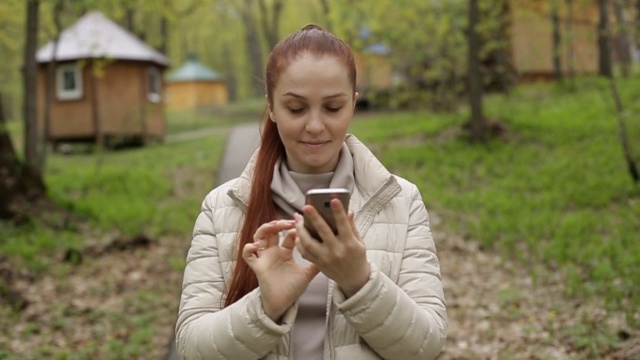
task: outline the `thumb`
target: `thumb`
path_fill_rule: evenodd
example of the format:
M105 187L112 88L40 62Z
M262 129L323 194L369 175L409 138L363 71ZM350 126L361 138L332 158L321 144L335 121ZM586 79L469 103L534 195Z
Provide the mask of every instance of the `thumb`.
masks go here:
M297 236L297 231L294 229L290 229L287 233L284 239L281 244L281 247L286 248L292 250L295 246L295 240Z

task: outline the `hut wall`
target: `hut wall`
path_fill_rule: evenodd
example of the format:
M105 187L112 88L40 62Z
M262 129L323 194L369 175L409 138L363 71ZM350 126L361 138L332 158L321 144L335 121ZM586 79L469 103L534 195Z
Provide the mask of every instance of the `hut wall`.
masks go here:
M148 68L154 65L137 62L118 61L108 66L99 81L98 93L99 99L98 105L103 134L109 136L148 136L162 138L165 130L165 122L162 102L156 103L150 101L148 97L149 88L147 76Z
M511 33L514 66L518 73L525 76L532 75L551 76L553 72L552 53L552 24L549 9L539 8L524 4L513 6L513 17ZM561 9L561 23L562 51L561 55L562 67L565 72L569 69L571 60L569 57L570 49L573 48L573 67L576 73L593 73L597 71L597 21L598 15L594 5L575 3L572 30L572 42L569 41L569 22L567 9Z
M223 82L213 81L180 81L167 84L167 106L172 109L187 109L200 107L219 106L228 104L228 96L226 86Z
M149 100L147 73L149 67L155 65L139 62L117 61L103 65L97 77L89 65L83 69L83 94L79 100L58 100L55 96L51 106L51 118L49 128L49 140L94 140L101 134L108 137L119 136L141 136L162 139L166 130L163 102L154 103ZM39 69L39 130L44 131L44 114L46 75L46 64ZM98 110L94 112L94 104Z
M93 138L95 134L95 129L92 111L92 94L89 90L91 85L91 78L89 70L85 68L82 73L83 89L83 94L81 98L76 100L66 100L62 101L57 99L55 83L53 87L53 96L51 104L49 127L49 138L53 140L57 140L61 139L68 140ZM38 108L39 130L42 134L44 130L46 91L47 65L39 67L38 80Z
M389 57L373 54L364 54L357 51L354 55L357 73L357 89L372 89L379 90L391 88L392 68Z

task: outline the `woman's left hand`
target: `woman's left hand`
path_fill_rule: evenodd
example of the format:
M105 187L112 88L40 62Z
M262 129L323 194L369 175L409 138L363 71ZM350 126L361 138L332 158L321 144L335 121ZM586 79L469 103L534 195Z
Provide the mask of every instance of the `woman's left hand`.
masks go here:
M351 210L347 215L339 199L332 199L330 204L334 216L336 220L338 232L336 236L329 226L314 207L306 204L302 211L312 222L323 242L319 242L311 236L304 226L303 216L295 213L297 235L296 246L304 258L312 262L329 278L334 280L347 297L350 297L360 290L368 280L370 275L370 268L366 256L366 248L357 231L354 222L354 215Z

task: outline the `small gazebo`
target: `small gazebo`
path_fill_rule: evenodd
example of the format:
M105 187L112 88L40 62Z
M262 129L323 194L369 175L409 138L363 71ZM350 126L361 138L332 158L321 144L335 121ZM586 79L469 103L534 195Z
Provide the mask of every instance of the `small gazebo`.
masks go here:
M39 130L44 132L52 143L85 141L103 143L125 140L145 141L151 139L162 140L165 133L165 122L163 98L163 73L170 63L166 57L109 19L99 12L89 12L83 16L71 27L63 31L59 38L55 58L53 54L55 44L51 41L38 51L36 57L39 64L38 84L39 104ZM48 66L53 60L56 64L51 105L49 112L49 120L45 122Z
M198 61L195 54L191 54L183 65L171 73L166 79L167 85L167 107L171 109L187 109L225 106L228 102L228 95L225 80L215 71L207 67Z

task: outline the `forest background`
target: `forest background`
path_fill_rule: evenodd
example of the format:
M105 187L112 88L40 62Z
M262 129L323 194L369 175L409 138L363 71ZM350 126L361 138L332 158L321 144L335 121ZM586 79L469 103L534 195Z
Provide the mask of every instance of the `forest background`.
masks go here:
M640 155L640 88L634 56L640 34L640 1L570 0L527 1L311 0L77 0L4 0L0 6L0 116L20 162L29 163L28 106L30 95L24 81L29 7L38 2L39 28L34 38L38 49L88 11L98 10L165 54L176 67L191 53L225 76L231 102L227 108L168 113L168 137L206 128L208 137L110 153L94 148L69 156L45 151L47 161L38 163L45 202L35 201L40 210L24 209L0 222L0 290L1 310L0 358L161 358L171 336L184 253L200 200L213 183L230 125L257 120L264 105L262 74L269 49L282 37L312 22L330 29L359 51L375 43L388 46L398 81L392 92L371 93L373 111L358 113L353 129L391 169L417 183L436 219L442 219L446 239L462 237L462 242L442 243L446 259L470 248L484 260L487 252L500 254L494 269L474 269L488 278L471 278L447 290L452 322L476 318L474 338L454 326L444 358L603 358L631 358L640 353L640 290L640 206L636 162ZM558 63L544 84L521 84L509 65L506 37L509 7L527 6L548 17L548 26L555 29L560 17L566 20L573 5L592 4L601 11L596 41L601 54L597 73L579 77ZM480 282L493 285L498 291L479 307L468 305L480 292ZM538 287L551 289L548 307L532 298ZM615 38L630 46L619 55L611 48ZM615 26L602 25L603 8L608 10L608 22L618 19ZM571 42L569 34L553 32L561 42ZM520 288L508 282L518 277L529 287ZM493 327L508 329L520 337L513 339ZM617 15L621 8L629 24L624 25ZM505 262L509 271L499 276Z

